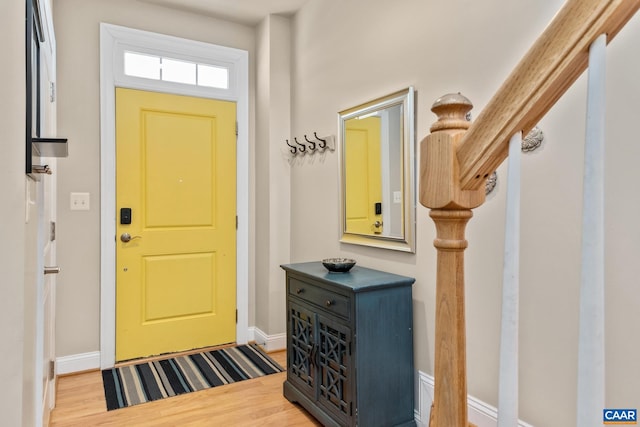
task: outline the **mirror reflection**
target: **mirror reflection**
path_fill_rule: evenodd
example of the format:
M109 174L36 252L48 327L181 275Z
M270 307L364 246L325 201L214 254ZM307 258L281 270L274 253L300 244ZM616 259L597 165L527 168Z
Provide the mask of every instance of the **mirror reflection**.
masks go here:
M342 148L341 152L342 234L341 241L345 242L414 252L413 225L415 208L413 154L414 125L413 120L413 89L410 88L339 113Z

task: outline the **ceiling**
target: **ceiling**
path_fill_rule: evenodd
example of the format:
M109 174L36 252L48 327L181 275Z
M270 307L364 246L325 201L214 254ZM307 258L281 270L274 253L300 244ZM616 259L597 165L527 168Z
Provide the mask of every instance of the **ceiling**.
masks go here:
M181 10L188 11L200 14L205 14L217 18L252 26L258 24L266 15L273 14L290 15L296 12L307 0L140 0L145 2Z

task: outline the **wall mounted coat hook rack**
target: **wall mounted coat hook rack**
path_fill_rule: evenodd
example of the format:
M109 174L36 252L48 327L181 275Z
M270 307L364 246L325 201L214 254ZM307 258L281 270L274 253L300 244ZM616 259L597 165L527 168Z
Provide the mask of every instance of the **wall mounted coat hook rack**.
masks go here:
M293 143L289 143L289 138L285 140L291 154L294 156L307 153L312 154L317 152L334 151L335 147L335 137L332 135L321 138L317 135L317 132L313 132L313 138L309 138L308 134L304 134L304 142L299 142L296 136L293 139Z

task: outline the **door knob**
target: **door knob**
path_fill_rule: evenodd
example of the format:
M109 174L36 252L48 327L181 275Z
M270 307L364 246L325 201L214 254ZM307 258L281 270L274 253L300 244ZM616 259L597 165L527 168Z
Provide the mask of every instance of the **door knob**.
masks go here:
M384 224L381 221L377 220L374 224L375 227L380 227Z
M124 233L120 236L120 240L125 243L137 238L142 238L142 236L132 236L128 233Z

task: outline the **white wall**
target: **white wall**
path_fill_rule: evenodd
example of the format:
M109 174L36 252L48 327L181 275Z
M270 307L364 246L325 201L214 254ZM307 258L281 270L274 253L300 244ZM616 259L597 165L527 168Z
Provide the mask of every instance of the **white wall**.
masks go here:
M256 262L255 311L256 325L264 332L270 335L282 334L285 330L285 290L279 265L290 262L290 172L288 151L282 149L284 141L291 138L290 128L291 112L290 108L291 98L290 19L285 17L272 15L264 19L257 29L257 48L256 107L257 111L256 132L255 180L256 196Z
M364 0L309 0L293 21L293 70L292 135L314 132L337 135L337 112L413 84L417 91L417 141L426 136L435 118L429 108L438 97L450 92L463 92L475 105L475 117L562 5L563 1L453 0L444 2ZM540 124L546 136L545 148L523 158L521 302L520 418L532 424L542 426L575 426L581 192L585 99L584 75ZM634 164L640 153L640 144L634 143L633 115L638 105L640 59L633 44L640 34L640 23L636 17L609 49L609 102L607 167L607 405L618 407L639 407L640 367L636 356L640 348L634 337L640 336L640 301L637 283L640 266L634 259L640 251L640 227L635 220L640 200L633 190L640 171ZM293 263L335 256L350 256L363 265L415 277L414 294L415 350L416 368L433 375L435 274L434 227L425 208L417 207L417 253L412 255L339 243L338 156L332 153L322 162L304 162L291 167L291 250ZM484 205L477 209L467 229L466 274L469 394L496 406L504 214L506 164L499 169L499 185Z
M36 377L34 369L36 361L36 289L40 266L38 236L38 184L25 176L25 61L24 28L25 7L23 2L9 2L1 7L0 24L2 38L13 43L3 43L0 54L6 59L0 69L0 127L2 131L2 166L0 173L0 267L2 273L0 292L0 358L3 362L0 368L0 382L4 385L0 394L0 409L3 425L30 426L36 424Z
M0 73L0 120L2 155L2 166L0 170L0 195L2 199L0 203L0 267L2 272L0 291L0 339L2 343L0 347L0 382L3 386L0 392L0 410L4 424L18 426L22 425L23 384L22 379L24 363L23 359L24 331L25 215L25 177L24 173L25 151L24 141L25 136L24 115L25 107L24 14L25 8L23 2L8 2L2 4L0 16L0 34L3 40L13 40L13 43L3 43L0 49L0 55L4 58Z

